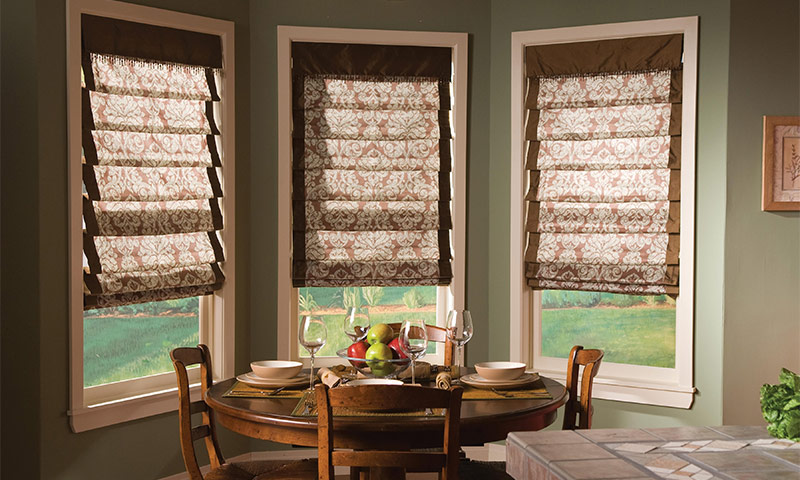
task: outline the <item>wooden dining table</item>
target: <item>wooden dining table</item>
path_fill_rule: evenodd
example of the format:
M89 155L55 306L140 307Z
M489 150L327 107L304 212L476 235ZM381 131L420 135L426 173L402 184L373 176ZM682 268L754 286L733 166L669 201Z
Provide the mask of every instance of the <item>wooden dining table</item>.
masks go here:
M212 386L204 396L204 401L214 412L218 423L233 431L250 437L298 446L317 447L317 417L292 416L292 412L298 404L298 398L232 398L223 396L232 386L236 379L228 379ZM508 399L466 400L462 402L460 422L460 439L462 445L477 445L505 439L509 432L525 430L533 431L542 429L555 421L558 408L565 403L567 396L566 387L550 378L540 377L552 399ZM442 447L443 416L429 416L364 416L336 418L334 425L334 436L337 447L357 449L404 449Z

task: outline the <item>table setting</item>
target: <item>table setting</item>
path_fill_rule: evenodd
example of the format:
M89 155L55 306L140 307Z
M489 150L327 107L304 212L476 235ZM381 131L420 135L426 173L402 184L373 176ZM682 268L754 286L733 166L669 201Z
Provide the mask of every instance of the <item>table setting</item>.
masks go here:
M409 318L398 324L377 323L371 326L368 310L358 307L350 308L342 320L342 330L352 343L349 347L336 350L343 364L315 369L315 354L326 344L328 336L327 326L320 316L306 315L301 318L298 330L298 341L310 354L310 368L304 371L302 362L285 360L264 360L251 362L252 371L239 375L222 397L234 398L297 399L297 405L292 412L292 416L304 417L316 415L314 389L315 383L324 383L330 388L343 388L356 385L404 385L410 388L421 385L447 389L454 385L464 388L463 400L497 400L552 399L537 373L526 373L525 363L503 361L481 362L470 368L461 365L465 346L473 336L474 327L470 312L466 310L453 310L448 313L445 329L446 340L456 348L453 365L435 365L420 361L428 351L429 327L421 319ZM334 415L345 416L371 415L355 409L341 409ZM440 416L442 412L398 412L391 415Z

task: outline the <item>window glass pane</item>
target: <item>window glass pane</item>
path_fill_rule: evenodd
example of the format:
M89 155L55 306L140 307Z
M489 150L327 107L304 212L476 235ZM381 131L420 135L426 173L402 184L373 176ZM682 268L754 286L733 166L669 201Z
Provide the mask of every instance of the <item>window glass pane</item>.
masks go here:
M347 347L352 343L343 331L343 321L348 307L357 305L369 307L370 324L402 322L406 319L421 318L428 324L435 325L437 312L437 286L417 286L415 287L311 287L298 289L298 317L309 314L322 316L327 326L328 338L326 345L316 354L320 356L336 356L337 351ZM308 353L298 342L298 350L301 357L309 357ZM429 342L427 353L436 353L435 342Z
M644 296L575 291L543 290L542 295L541 325L542 329L542 356L566 358L573 345L582 345L587 348L599 348L605 352L604 361L608 362L670 368L675 367L675 336L676 328L675 301L669 296Z
M199 297L155 302L92 310L84 312L84 387L174 371L168 352L179 346L196 346L199 342Z

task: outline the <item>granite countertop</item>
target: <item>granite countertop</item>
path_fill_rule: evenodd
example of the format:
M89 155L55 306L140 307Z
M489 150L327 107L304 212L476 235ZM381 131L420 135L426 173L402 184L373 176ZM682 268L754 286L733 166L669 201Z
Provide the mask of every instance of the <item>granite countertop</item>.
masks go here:
M605 429L566 431L515 432L509 434L507 444L507 472L516 479L575 480L618 479L646 479L655 478L705 480L715 479L756 480L800 480L800 443L772 438L761 426L720 426L716 427L690 427L635 429Z

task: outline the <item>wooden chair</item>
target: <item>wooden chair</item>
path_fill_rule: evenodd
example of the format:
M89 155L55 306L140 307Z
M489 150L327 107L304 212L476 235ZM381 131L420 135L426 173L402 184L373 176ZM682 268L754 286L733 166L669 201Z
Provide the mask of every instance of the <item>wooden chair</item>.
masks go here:
M170 354L177 377L179 398L179 430L182 454L186 468L191 480L251 480L274 479L315 479L317 469L316 462L307 460L291 462L269 461L243 462L232 464L226 463L218 444L213 410L207 407L203 400L190 402L189 383L186 367L193 365L200 364L201 390L203 395L213 385L210 353L206 345L201 344L196 347L183 347L172 350ZM197 461L194 446L194 441L205 438L205 443L212 470L203 477ZM202 420L200 425L192 427L191 416L197 413L202 413Z
M563 425L563 430L590 429L592 420L593 407L591 403L593 381L598 372L604 354L602 350L596 349L586 349L579 345L573 347L568 358L566 388L569 393L569 398L566 404ZM578 396L578 381L580 366L584 366L580 384L580 396ZM576 425L576 415L579 419Z
M361 468L367 467L402 468L415 471L440 471L440 479L458 479L459 449L459 428L462 388L455 385L448 390L424 387L392 385L381 385L345 387L330 389L322 383L316 387L318 419L318 475L321 480L334 480L334 465L350 466L352 479L352 467ZM409 409L445 408L443 451L389 451L385 450L349 451L335 450L333 407L355 407L381 412Z
M447 338L446 329L442 327L431 325L426 325L426 331L428 336L428 340L433 342L444 343L444 365L451 366L453 363L453 352L454 348L452 343ZM398 336L402 327L402 323L389 323L388 325L392 328L394 336Z

